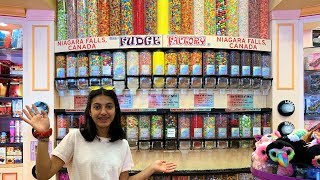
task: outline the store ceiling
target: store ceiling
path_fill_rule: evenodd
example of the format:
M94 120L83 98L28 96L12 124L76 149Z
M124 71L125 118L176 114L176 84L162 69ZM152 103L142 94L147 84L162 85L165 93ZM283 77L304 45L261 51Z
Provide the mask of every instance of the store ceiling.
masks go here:
M320 1L318 0L272 0L271 3L270 9L273 10L293 10L307 8L307 7L320 6Z
M46 9L55 10L56 4L56 0L1 0L0 5L21 7L27 9ZM271 0L271 3L270 10L284 10L291 9L291 10L295 9L299 9L312 6L320 6L320 1L318 0Z
M48 10L55 10L56 8L56 0L1 0L0 2L0 6L4 6L19 7L26 9L31 9Z

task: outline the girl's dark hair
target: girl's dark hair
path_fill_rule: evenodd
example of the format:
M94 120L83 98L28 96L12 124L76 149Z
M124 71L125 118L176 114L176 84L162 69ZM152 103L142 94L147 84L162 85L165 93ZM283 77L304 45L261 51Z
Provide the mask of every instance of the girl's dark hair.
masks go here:
M113 141L121 140L125 138L125 134L124 131L121 126L121 112L119 103L116 95L114 91L112 90L107 90L103 88L99 88L101 89L93 90L91 91L88 97L87 105L85 111L85 123L84 127L81 128L80 131L85 140L91 142L97 137L97 129L95 124L91 116L90 115L90 110L93 98L99 95L102 95L110 97L114 101L115 107L115 115L114 119L110 125L109 129L108 134L110 138L110 142L115 142Z

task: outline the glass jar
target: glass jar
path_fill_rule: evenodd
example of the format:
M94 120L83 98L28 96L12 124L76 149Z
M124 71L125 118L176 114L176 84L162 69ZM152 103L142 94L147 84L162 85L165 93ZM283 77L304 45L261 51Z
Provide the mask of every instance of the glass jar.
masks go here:
M89 75L89 60L87 55L88 54L84 52L80 52L79 54L78 52L77 59L78 57L77 65L78 73L78 77L88 77Z
M243 114L239 116L240 124L240 137L244 138L248 138L252 137L252 133L251 130L252 126L252 122L251 120L252 118L250 114Z
M56 54L55 59L56 75L57 78L65 78L66 76L66 64L67 66L66 56L63 54Z
M89 66L90 76L100 76L102 75L101 66L102 68L102 63L101 58L98 52L94 51L94 52L89 53Z
M240 74L240 55L239 51L230 51L230 56L229 54L230 62L230 75L233 76L239 76Z
M242 51L241 54L241 75L244 76L250 76L251 74L251 53L247 51Z
M252 117L252 136L262 135L261 134L261 114L254 113Z
M262 60L261 53L259 52L253 52L252 55L252 75L255 76L261 76L262 74Z

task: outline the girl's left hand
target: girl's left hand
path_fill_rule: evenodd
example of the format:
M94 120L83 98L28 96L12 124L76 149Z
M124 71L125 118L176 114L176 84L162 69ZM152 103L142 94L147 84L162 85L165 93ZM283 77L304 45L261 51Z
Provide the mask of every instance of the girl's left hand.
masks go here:
M173 172L176 168L177 167L176 163L172 162L167 162L163 160L157 160L153 163L152 167L153 165L153 169L157 172L168 173Z

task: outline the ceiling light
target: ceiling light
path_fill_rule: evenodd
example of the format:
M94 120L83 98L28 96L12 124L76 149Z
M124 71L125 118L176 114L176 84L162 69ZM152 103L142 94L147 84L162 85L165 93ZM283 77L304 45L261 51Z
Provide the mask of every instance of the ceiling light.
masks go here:
M0 26L8 26L8 24L2 22L1 21Z

